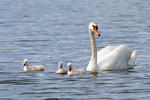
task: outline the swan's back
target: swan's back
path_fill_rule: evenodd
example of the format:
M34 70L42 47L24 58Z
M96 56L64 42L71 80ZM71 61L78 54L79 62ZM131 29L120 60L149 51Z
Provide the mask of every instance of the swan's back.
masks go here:
M76 69L74 70L70 71L72 72L68 71L69 76L70 75L75 75L80 74L84 74L86 71L82 69Z
M29 67L34 71L44 71L44 66L42 65L34 65Z
M67 70L62 69L58 69L56 72L56 74L67 74Z
M99 58L98 57L99 60L105 56L109 53L113 51L115 49L116 49L117 46L106 46L106 47L101 49L101 50L97 52L99 54L97 54ZM99 57L100 56L102 57Z
M31 71L44 71L44 66L40 65L34 65L27 68L24 68L25 73L26 72Z
M98 59L97 61L98 67L99 72L101 70L118 70L127 69L129 68L128 64L131 54L132 51L125 45L121 45L119 46L108 46L104 48L98 52L98 57L97 55Z

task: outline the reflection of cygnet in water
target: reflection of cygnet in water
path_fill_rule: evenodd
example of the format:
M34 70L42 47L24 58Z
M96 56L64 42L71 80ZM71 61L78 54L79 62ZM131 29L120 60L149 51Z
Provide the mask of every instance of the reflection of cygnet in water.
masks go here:
M42 65L38 65L28 66L28 60L26 59L25 58L23 62L24 64L24 70L25 72L34 71L44 71L44 66Z
M72 70L72 63L69 63L67 64L68 70L67 74L69 75L73 75L82 74L86 72L86 71L82 69L78 69Z
M56 74L67 74L67 70L63 69L63 62L61 60L59 63L58 61L58 66L59 68L56 72Z

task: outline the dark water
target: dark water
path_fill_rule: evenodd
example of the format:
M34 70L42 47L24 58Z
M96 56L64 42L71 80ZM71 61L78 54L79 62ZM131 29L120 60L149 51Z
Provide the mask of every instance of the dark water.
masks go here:
M1 0L0 3L0 100L44 100L50 98L60 98L66 100L66 98L72 99L91 100L99 99L106 100L148 100L150 97L150 44L150 6L150 1L146 0ZM75 68L86 68L90 58L91 53L91 49L88 31L88 22L94 21L98 23L101 33L101 37L96 37L97 45L99 50L107 45L114 45L125 44L132 48L137 50L137 55L138 55L135 68L129 71L105 72L100 73L96 76L92 75L88 73L71 77L67 76L59 76L55 74L57 67L57 62L61 60L66 64L68 62L72 62ZM41 64L45 66L45 72L31 72L27 73L23 72L23 65L22 61L26 58L30 61L30 65Z

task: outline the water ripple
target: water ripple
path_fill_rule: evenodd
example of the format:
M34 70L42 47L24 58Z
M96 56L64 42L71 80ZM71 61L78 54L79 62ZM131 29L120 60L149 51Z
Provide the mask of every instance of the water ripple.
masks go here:
M62 0L55 0L51 1L41 0L17 0L11 1L9 0L0 1L0 49L0 100L72 100L100 100L98 99L107 100L133 100L137 99L142 100L149 100L150 88L149 86L150 82L149 78L150 66L149 58L150 50L149 44L150 36L150 23L149 21L150 1L132 0L121 1L119 0L113 1L115 0L97 0L93 1L89 0L78 0L74 1ZM73 63L73 67L85 69L89 61L90 57L91 49L88 31L88 22L95 21L98 23L101 34L100 38L96 37L98 50L108 45L114 45L125 44L132 48L137 50L137 59L135 68L128 71L124 71L102 72L96 75L88 73L71 77L67 75L60 76L55 74L55 72L58 68L57 63L60 61L64 61L64 68L67 70L66 63L71 62ZM23 72L23 65L22 61L26 58L29 59L30 65L41 64L45 66L45 72L28 72L30 73Z

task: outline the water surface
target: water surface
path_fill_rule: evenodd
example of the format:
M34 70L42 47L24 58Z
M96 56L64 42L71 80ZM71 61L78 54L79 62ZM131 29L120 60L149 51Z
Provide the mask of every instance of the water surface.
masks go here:
M1 0L0 3L0 65L0 99L5 100L43 100L51 98L71 99L92 100L100 99L105 100L148 100L150 97L150 79L149 81L150 73L150 49L149 45L150 37L150 24L149 20L150 16L150 1L136 0L85 0L46 0ZM98 50L108 45L114 45L125 44L132 48L137 50L137 59L135 68L129 71L106 72L102 72L95 76L88 73L71 77L67 76L60 76L55 74L58 61L63 60L66 68L66 62L73 62L73 67L85 69L89 61L91 54L91 49L88 31L88 22L94 21L98 23L101 33L101 37L96 37ZM31 72L27 73L23 72L23 65L22 61L26 58L30 61L30 65L41 64L45 66L45 72Z

